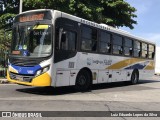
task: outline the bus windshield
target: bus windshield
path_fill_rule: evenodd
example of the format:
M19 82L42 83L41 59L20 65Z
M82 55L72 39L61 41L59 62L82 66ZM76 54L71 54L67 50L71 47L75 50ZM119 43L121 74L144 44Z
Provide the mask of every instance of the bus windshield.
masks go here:
M26 26L17 26L13 27L13 40L12 44L11 53L13 55L29 57L46 57L50 55L52 51L51 52L52 48L51 31L51 25L38 25L28 26L24 25Z

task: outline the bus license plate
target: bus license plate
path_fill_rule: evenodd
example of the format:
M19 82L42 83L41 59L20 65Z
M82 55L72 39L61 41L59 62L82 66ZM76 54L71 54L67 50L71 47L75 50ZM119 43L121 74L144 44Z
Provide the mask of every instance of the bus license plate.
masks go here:
M23 81L23 77L21 76L16 76L16 79L19 81Z

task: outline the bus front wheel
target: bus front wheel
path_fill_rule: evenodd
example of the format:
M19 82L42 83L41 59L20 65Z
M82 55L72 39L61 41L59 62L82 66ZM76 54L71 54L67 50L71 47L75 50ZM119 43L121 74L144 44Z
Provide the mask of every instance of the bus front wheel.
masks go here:
M134 70L132 73L131 78L131 82L130 80L131 84L137 84L139 80L139 74L137 70Z
M77 76L75 85L75 89L79 91L84 91L88 90L91 85L91 77L88 71L87 70L83 70L79 72Z

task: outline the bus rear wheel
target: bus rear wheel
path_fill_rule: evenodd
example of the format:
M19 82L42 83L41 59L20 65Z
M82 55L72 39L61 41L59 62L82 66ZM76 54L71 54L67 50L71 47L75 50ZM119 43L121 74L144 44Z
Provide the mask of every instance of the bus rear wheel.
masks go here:
M131 82L130 80L131 84L137 84L139 80L139 74L137 70L134 70L131 76Z
M91 77L88 71L87 70L83 70L79 72L77 76L75 85L75 89L79 91L86 91L90 88L91 84Z

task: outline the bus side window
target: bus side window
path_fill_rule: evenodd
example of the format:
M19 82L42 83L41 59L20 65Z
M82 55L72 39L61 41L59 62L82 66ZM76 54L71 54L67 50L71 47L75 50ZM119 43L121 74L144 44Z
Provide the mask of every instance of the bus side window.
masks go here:
M67 48L66 43L66 31L63 30L63 28L57 28L56 30L56 34L55 47L56 50L63 50L61 49L66 50L66 46Z
M148 56L148 45L146 43L142 43L141 47L142 45L142 56L143 58L147 58Z
M128 38L124 38L124 55L127 56L132 56L133 52L133 47L132 49L133 43L133 41L132 40Z
M82 26L82 31L81 38L82 36L81 46L81 50L89 51L96 52L97 50L97 30L93 28L86 26Z
M154 59L155 53L155 47L154 46L149 44L148 47L149 47L148 50L148 58L150 59Z
M110 44L111 39L111 35L109 33L102 31L100 31L100 35L99 46L99 51L103 53L111 53L111 42Z
M135 40L134 43L134 57L141 57L141 43L140 42Z
M56 49L63 50L76 50L76 44L77 36L76 32L68 30L63 30L61 27L59 30L58 36L59 35L58 39L57 40L58 42L56 44ZM58 43L58 48L57 46Z
M123 53L123 49L122 42L123 44L122 40L122 37L118 35L113 35L113 54L122 55Z

